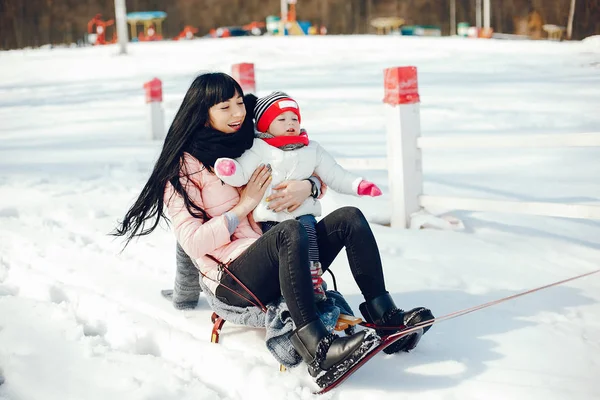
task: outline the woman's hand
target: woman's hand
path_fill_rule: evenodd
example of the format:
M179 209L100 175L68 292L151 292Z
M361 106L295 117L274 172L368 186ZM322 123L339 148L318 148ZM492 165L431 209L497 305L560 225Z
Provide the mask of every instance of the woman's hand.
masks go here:
M307 180L291 180L289 181L284 181L273 188L273 192L267 199L270 209L279 212L285 210L291 212L297 209L311 194L311 183Z
M260 164L256 169L245 187L241 192L240 196L240 200L236 206L229 212L235 213L240 220L252 212L262 199L267 188L271 180L271 167Z

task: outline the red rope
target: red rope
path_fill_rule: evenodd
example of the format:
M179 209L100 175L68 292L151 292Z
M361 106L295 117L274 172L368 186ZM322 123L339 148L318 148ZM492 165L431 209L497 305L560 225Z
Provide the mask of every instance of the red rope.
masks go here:
M233 289L225 285L220 282L208 277L201 272L202 276L212 281L217 283L222 286L226 289L232 292L248 302L253 305L260 308L262 311L266 313L267 309L254 293L243 283L228 269L228 265L220 261L211 255L207 254L206 256L216 262L221 270L231 276L237 284L238 283L258 304L255 303Z
M244 300L248 302L254 306L262 309L261 306L255 303L249 299L240 294L240 293L216 280L209 277L200 271L200 274L205 278L209 280L218 284L224 288L228 290Z

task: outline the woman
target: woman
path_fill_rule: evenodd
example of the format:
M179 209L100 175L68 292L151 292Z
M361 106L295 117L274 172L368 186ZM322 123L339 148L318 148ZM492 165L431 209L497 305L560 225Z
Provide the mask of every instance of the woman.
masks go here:
M269 166L258 166L244 189L240 191L221 182L212 171L218 157L236 158L251 147L254 135L252 115L246 113L242 89L232 77L221 73L207 73L197 77L189 88L169 130L161 153L150 177L137 200L129 210L115 234L127 237L127 243L134 237L151 233L165 215L166 206L179 244L198 266L205 282L220 300L233 306L264 305L283 295L296 328L291 337L292 344L308 365L309 373L322 382L330 381L360 360L380 340L367 329L343 338L330 334L317 316L308 262L308 237L302 225L296 220L284 221L262 235L259 227L248 216L260 201L269 184L271 177ZM358 208L346 207L335 211L321 220L316 227L322 267L326 270L342 248L346 247L352 274L366 300L360 307L365 319L376 324L389 327L414 324L433 317L428 309L420 308L404 313L396 307L385 287L380 256L374 237L366 220ZM311 184L307 181L288 181L281 185L272 206L277 210L297 205L311 194ZM396 343L390 352L410 349L416 345L415 337Z

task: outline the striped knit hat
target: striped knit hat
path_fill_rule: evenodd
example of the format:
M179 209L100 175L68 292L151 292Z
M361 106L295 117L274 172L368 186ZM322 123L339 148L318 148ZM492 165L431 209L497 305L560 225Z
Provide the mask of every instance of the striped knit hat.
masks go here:
M301 117L299 107L296 101L294 100L285 93L278 91L276 91L267 96L258 99L254 110L255 114L256 128L259 132L266 132L273 121L282 113L288 111L294 112L298 117L299 122L301 121Z

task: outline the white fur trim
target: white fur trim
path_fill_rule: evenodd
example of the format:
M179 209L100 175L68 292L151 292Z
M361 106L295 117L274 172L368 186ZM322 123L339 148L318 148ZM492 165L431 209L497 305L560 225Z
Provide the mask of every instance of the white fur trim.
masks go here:
M364 178L360 177L358 178L352 182L353 193L358 194L358 188L361 181L362 183L363 179Z

